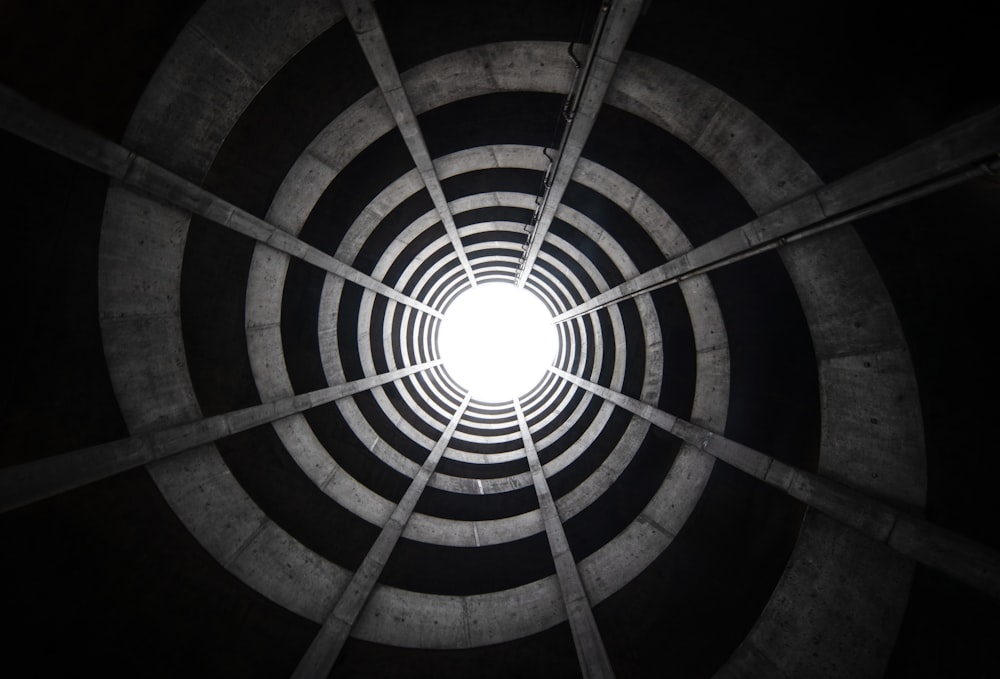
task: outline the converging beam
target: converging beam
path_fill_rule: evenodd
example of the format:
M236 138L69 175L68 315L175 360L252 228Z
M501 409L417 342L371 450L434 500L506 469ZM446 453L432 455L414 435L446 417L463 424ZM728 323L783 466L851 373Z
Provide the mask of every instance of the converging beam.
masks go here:
M475 276L467 256L416 117L402 83L390 49L376 12L370 0L342 0L341 4L375 77L386 103L392 114L460 261L471 284L476 285Z
M390 517L325 621L292 675L293 679L326 679L330 672L358 616L362 610L408 521L420 497L450 441L471 399L471 395L467 394Z
M400 292L318 249L124 147L80 126L43 109L7 87L0 85L0 128L117 180L130 187L141 191L200 216L390 299L440 318L440 312Z
M516 282L518 287L523 287L529 277L534 264L593 126L642 5L643 0L615 0L609 8L602 6L597 22L603 22L603 29L596 34L584 68L581 94L573 117L568 121L559 152L551 172L538 214L538 219L529 237L525 257Z
M1000 553L915 516L911 516L846 486L808 471L797 468L635 399L551 366L551 371L569 382L625 409L698 449L754 477L838 521L925 565L943 572L1000 600Z
M430 362L318 390L164 429L0 469L0 513L115 475L122 472L294 414L401 379L440 364L440 359Z
M607 679L615 677L582 582L578 569L544 473L519 400L515 398L513 402L530 470L553 559L579 662L584 679Z
M558 323L589 313L764 252L890 208L977 177L996 173L1000 167L1000 106L961 122L832 183L804 195L750 222L605 292L557 316L554 321Z

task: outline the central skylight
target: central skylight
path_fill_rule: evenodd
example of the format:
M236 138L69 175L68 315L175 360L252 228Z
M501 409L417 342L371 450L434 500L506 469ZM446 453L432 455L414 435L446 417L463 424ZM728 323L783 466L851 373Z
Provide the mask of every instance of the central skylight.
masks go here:
M509 284L489 283L472 288L458 296L448 308L442 323L439 336L439 350L448 374L463 387L471 391L473 399L486 402L504 402L525 394L541 381L556 355L558 339L551 315L539 299L532 293Z

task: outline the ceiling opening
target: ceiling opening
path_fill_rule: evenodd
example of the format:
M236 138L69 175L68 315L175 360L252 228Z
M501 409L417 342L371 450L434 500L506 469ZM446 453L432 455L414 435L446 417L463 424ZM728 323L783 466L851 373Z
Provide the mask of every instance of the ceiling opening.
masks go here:
M551 316L543 304L530 292L510 284L490 283L471 288L459 295L447 309L439 334L440 355L449 374L460 385L468 389L476 400L493 403L505 402L525 394L541 381L556 355L557 335Z

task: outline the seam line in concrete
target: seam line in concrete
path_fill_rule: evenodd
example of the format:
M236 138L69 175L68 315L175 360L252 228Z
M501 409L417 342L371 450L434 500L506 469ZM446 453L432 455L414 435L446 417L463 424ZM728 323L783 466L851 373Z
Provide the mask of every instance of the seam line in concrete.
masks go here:
M223 564L228 571L232 565L237 562L242 555L271 522L269 518L265 516L247 538L241 543L230 557Z

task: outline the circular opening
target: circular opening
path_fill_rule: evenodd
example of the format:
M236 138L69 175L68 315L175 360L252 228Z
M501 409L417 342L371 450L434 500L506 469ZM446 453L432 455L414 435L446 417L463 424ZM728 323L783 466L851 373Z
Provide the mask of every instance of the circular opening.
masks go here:
M446 370L453 379L469 391L476 400L488 402L504 402L527 393L541 381L556 355L558 339L551 315L538 298L529 292L509 284L481 284L458 296L446 311L439 334L439 350Z

